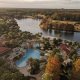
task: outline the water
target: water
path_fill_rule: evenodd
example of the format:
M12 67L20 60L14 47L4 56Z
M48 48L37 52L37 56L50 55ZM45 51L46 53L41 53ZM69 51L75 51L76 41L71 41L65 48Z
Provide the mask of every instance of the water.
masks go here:
M27 51L26 52L22 58L16 62L17 67L25 67L27 64L28 59L32 57L33 58L40 59L40 51L38 50L30 49Z
M41 20L30 19L32 18L28 18L26 19L22 19L20 20L16 19L17 22L20 27L21 30L24 31L28 31L34 34L39 33L37 32L41 32L43 35L44 36L58 37L57 36L57 32L53 30L52 29L52 33L51 33L48 31L44 31L39 27L40 21ZM16 64L18 67L22 67L26 66L26 63L30 57L39 59L40 58L40 54L39 50L35 50L31 49L29 50L28 50L22 58L16 62ZM61 37L61 38L65 39L72 40L80 42L80 32L67 33L61 32L60 31Z
M21 20L16 19L17 22L20 27L21 30L24 31L28 31L34 34L38 33L39 32L43 33L43 36L48 36L57 37L57 34L53 29L51 33L48 31L43 31L40 27L39 25L41 21L38 19L39 20L28 18L26 19L19 19ZM61 37L61 38L65 39L72 40L80 42L80 32L67 33L61 32L60 31Z

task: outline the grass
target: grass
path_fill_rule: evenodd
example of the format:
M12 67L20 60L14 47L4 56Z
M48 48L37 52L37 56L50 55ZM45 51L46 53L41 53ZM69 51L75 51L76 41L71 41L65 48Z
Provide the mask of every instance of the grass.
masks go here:
M73 25L77 22L73 21L64 21L56 20L51 21L54 23L54 22L59 23L61 23L68 24L66 23L70 24L74 24Z

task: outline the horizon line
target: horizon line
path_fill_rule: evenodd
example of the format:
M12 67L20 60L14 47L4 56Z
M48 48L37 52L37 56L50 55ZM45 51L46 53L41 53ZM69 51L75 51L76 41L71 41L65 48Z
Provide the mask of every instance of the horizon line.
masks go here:
M69 10L71 9L74 10L80 10L80 9L74 8L76 9L72 8L33 8L21 7L0 7L0 10L2 8L7 9L11 8L9 9L13 8L11 9L62 9L67 10L65 9Z

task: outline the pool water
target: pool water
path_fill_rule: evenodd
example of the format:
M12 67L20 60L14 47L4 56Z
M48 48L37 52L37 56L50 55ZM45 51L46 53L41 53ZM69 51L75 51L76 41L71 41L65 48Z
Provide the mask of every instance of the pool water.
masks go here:
M29 58L40 59L40 51L38 50L32 49L30 49L27 51L26 52L22 58L20 60L16 61L17 68L18 67L25 67L27 64L27 62Z

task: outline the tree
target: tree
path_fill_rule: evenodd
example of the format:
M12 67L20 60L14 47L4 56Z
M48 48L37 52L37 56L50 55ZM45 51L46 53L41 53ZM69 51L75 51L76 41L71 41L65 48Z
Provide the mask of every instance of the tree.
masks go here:
M52 75L48 73L44 73L42 76L42 80L52 80Z
M28 62L31 68L30 70L30 74L37 74L40 69L40 63L38 59L29 58Z
M72 73L72 80L80 80L80 57L78 60L77 58L75 62L74 63L74 67Z
M20 73L17 69L12 67L8 61L7 63L7 61L2 59L1 57L0 60L0 80L26 80L27 78L28 77L24 77L24 75Z
M48 63L47 62L46 69L45 69L45 73L44 74L47 74L47 76L45 76L45 77L49 76L50 77L50 80L58 80L59 79L59 74L60 74L60 65L61 65L60 61L59 61L59 57L57 55L54 55L52 54L49 56L49 58L48 58ZM43 80L45 80L44 78ZM44 77L44 76L43 76ZM48 80L49 80L49 79Z

